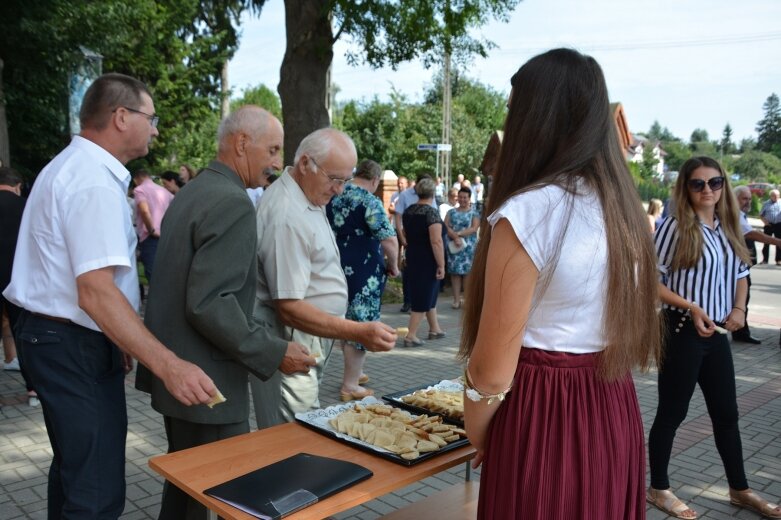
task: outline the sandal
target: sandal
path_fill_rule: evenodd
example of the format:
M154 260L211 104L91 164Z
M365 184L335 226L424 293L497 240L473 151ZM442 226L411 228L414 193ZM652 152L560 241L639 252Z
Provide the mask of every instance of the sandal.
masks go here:
M364 374L360 376L358 380L358 384L361 385L367 384L370 380L369 376L365 374Z
M669 490L659 490L649 487L646 494L646 501L658 509L667 514L676 518L684 520L692 520L697 518L698 514L675 496L673 492Z
M737 491L730 488L729 493L731 504L738 507L749 509L765 517L773 519L781 519L781 507L771 503L763 499L751 490Z
M408 348L415 347L424 346L425 342L417 338L411 339L405 338L403 341L403 345Z
M429 340L436 339L441 339L445 337L446 337L446 333L443 331L439 331L441 332L429 332L428 337Z
M355 400L360 400L366 397L375 395L373 390L364 388L362 392L361 391L349 392L340 392L340 398L342 402L347 402Z

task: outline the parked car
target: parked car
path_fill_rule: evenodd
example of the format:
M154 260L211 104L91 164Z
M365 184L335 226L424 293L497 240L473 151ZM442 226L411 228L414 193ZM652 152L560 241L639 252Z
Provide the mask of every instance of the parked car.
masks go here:
M752 194L756 195L761 198L764 197L767 192L775 188L773 184L762 182L757 183L751 183L747 185Z

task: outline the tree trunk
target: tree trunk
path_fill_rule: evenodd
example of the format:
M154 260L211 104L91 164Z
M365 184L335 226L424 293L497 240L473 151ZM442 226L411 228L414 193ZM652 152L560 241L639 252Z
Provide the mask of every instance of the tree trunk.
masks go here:
M10 159L9 140L7 122L5 96L4 98L2 77L3 69L3 60L0 58L0 166L10 166Z
M280 82L278 88L281 102L285 133L284 146L285 165L292 165L295 152L301 140L313 131L330 125L326 104L327 86L327 75L333 56L333 38L328 10L329 0L285 0L287 46L280 72Z

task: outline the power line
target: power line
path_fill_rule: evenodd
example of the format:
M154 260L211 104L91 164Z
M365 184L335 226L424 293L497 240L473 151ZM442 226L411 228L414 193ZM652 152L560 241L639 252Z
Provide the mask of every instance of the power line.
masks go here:
M582 43L576 45L580 50L595 51L628 51L650 49L677 48L754 43L781 40L781 32L768 32L770 33L751 34L681 40L655 40L614 43L604 42ZM491 53L502 54L524 54L550 48L552 44L536 44L518 48L506 49L496 49Z

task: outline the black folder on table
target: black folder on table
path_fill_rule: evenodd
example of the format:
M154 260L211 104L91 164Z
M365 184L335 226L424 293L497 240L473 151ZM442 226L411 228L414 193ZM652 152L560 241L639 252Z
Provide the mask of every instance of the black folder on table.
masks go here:
M303 453L299 454L256 470L204 491L205 494L229 504L247 513L262 519L276 520L293 513L372 476L372 471L354 463Z

